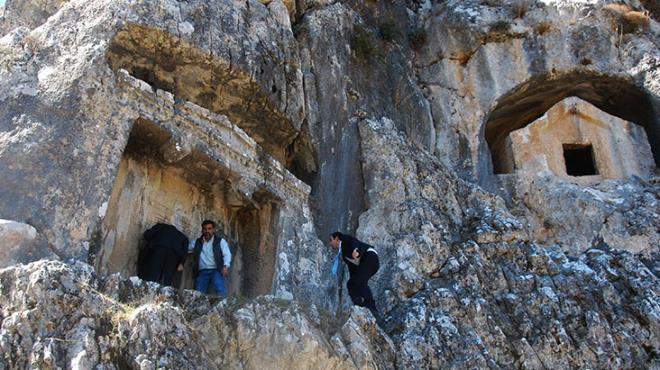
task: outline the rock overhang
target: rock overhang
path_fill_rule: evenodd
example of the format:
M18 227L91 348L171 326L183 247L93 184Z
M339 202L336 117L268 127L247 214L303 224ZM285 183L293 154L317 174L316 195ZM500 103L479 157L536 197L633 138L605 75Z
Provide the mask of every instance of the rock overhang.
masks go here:
M510 168L507 174L527 170L527 176L535 171L539 172L548 171L567 180L588 184L607 179L622 179L638 176L642 178L650 178L655 165L648 140L643 128L636 124L606 113L593 105L577 97L569 97L555 104L540 117L527 126L510 132L505 143L497 143L493 157L494 165L503 169L503 164ZM577 168L579 161L586 171L589 166L589 173L580 174Z
M176 99L172 94L162 90L154 89L146 83L131 76L125 70L120 70L117 74L118 100L122 102L123 108L133 112L136 118L146 119L164 129L171 135L171 143L161 142L157 143L183 147L191 145L197 151L215 161L229 173L233 175L243 194L252 194L261 189L269 190L276 198L299 205L306 202L311 188L292 174L278 161L264 152L255 140L227 117L210 111L193 103Z
M499 98L485 120L483 127L484 139L491 153L497 153L504 144L509 133L526 126L545 114L553 106L565 98L578 97L592 104L607 113L642 126L647 134L656 163L660 157L660 152L657 133L660 128L659 118L655 113L658 98L642 86L638 86L630 77L603 74L578 70L562 73L539 75L525 82ZM496 155L491 154L495 173L502 172L498 167Z
M113 94L107 103L122 112L124 131L120 133L125 144L121 160L112 172L117 179L101 196L109 210L96 232L89 258L101 272L121 271L125 276L134 274L141 230L156 221L173 222L191 236L195 234L198 222L207 217L216 217L220 227L232 240L235 255L232 272L233 282L229 292L244 295L264 294L276 292L288 297L294 290L306 291L306 287L290 287L289 277L297 269L280 269L277 254L289 254L301 243L308 243L310 256L302 261L320 259L313 231L297 230L312 215L307 211L310 187L292 174L278 161L263 150L256 141L226 116L212 112L191 102L175 98L171 93L154 88L147 83L132 76L125 69L115 73ZM251 273L255 263L260 266L260 274ZM185 276L181 286L188 287L190 277ZM164 183L168 178L176 181L169 185ZM187 201L177 197L193 197ZM157 191L164 191L160 200ZM195 205L195 199L203 204ZM141 203L137 207L132 202Z
M209 50L202 49L191 42L148 24L127 23L120 28L113 37L108 47L107 56L108 63L113 70L123 69L153 86L174 94L177 98L193 102L214 112L227 115L231 120L242 128L268 152L282 162L286 162L286 150L298 135L302 113L296 118L289 116L274 101L281 86L274 80L266 89L258 79L266 72L263 65L258 72L246 70L234 60L231 54L227 57L215 54L213 49ZM294 84L296 77L295 67L290 66L296 62L281 59L268 51L262 58L270 58L271 67L284 66L286 79L291 79Z
M659 125L657 121L658 99L657 74L653 73L657 60L657 48L653 40L657 38L659 27L637 3L625 5L593 2L553 2L449 1L432 5L418 12L420 26L429 38L417 54L416 65L436 120L445 122L437 127L437 152L463 176L495 192L499 181L494 177L491 156L498 129L493 130L498 120L522 120L530 123L555 103L569 96L577 96L612 114L645 127L650 142L655 143ZM640 20L630 29L621 26L622 19L634 15ZM659 156L654 148L656 164Z
M266 168L269 176L290 178L295 183L291 188L273 186L262 179L245 179L234 182L249 199L254 191L262 199L267 192L276 200L306 197L303 184L293 176L283 175L288 160L294 160L288 150L293 138L300 138L299 129L303 115L300 70L297 66L297 49L290 46L295 42L289 27L286 10L279 1L264 5L259 3L207 2L181 3L175 2L123 1L117 2L68 2L33 24L10 32L2 46L19 48L3 59L2 86L7 88L0 98L7 103L0 112L9 119L4 121L14 128L31 124L31 136L21 134L26 130L9 132L8 142L21 143L45 153L37 160L31 160L20 154L18 149L3 152L3 163L16 163L4 183L15 190L10 194L21 202L2 199L7 217L28 222L36 227L50 250L64 258L84 258L96 231L100 209L106 204L121 155L138 114L122 104L114 89L118 86L115 69L108 62L109 50L117 36L131 27L146 29L180 46L184 44L191 55L203 56L194 61L228 68L242 82L246 82L254 96L240 96L252 116L259 116L258 112L277 116L275 120L251 121L258 130L240 134L261 145L251 151ZM172 140L160 153L174 160L190 147L189 134L173 130ZM159 91L159 95L181 104L186 97ZM21 178L37 179L29 190L18 187ZM238 118L242 112L228 109L225 113ZM231 161L249 163L238 154ZM213 25L209 17L224 20ZM28 141L40 142L40 146L26 145ZM59 43L57 38L65 38L71 42ZM284 135L270 134L270 128ZM241 147L240 139L231 144ZM228 159L224 165L233 166ZM279 93L272 93L273 86Z

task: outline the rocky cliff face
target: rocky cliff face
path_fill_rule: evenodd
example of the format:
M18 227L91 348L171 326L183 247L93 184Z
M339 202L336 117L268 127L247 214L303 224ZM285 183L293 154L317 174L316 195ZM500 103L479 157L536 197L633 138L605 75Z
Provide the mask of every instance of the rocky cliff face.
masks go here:
M0 22L0 216L20 222L0 222L0 369L31 368L526 368L653 368L659 366L660 299L658 295L659 202L660 62L658 10L651 2L553 1L244 1L165 0L7 1ZM641 176L594 181L557 175L540 167L514 168L510 135L526 138L525 128L566 97L576 97L644 132L617 127L616 135L636 135L604 145L579 132L571 141L546 144L590 147L617 158L620 142L649 141L638 160L647 168ZM203 217L216 218L236 248L232 281L233 297L226 301L189 291L166 288L133 277L141 231L155 221L172 222L192 236ZM330 275L331 252L322 245L328 233L339 228L377 247L382 267L370 282L381 313L378 318L348 303L342 281ZM592 116L581 114L581 121L595 123ZM530 157L543 158L532 146Z
M44 261L2 270L2 326L0 337L1 369L26 368L137 368L144 369L167 368L193 369L204 368L291 368L296 369L319 368L345 369L374 367L391 368L395 357L393 343L365 309L354 308L345 323L332 323L327 313L316 308L266 296L253 302L229 306L224 302L188 290L178 296L174 290L136 279L122 280L115 276L99 278L89 266L81 263L70 265L52 261Z
M557 245L543 247L529 241L522 224L505 209L500 199L447 173L440 162L422 153L411 155L412 148L401 136L393 135L392 122L364 120L360 124L364 148L370 148L364 162L366 182L373 191L369 196L370 209L361 216L357 234L381 247L389 263L376 277L375 281L386 315L384 326L398 348L397 366L404 368L633 368L655 364L658 339L655 327L657 320L657 253L644 262L629 252L611 250L602 240L576 259ZM654 212L657 195L653 195L649 209L640 204L639 212Z
M434 368L583 368L637 368L657 365L658 325L658 296L656 275L629 253L593 249L578 260L571 260L558 248L548 250L528 243L477 243L473 241L450 248L449 258L435 278L428 280L420 290L390 310L380 327L367 310L354 307L342 321L323 309L267 296L248 303L230 305L189 290L181 293L133 278L125 281L117 276L98 278L88 265L44 261L4 269L0 273L2 291L0 345L3 369L26 368L220 368Z
M491 153L508 132L524 126L542 115L553 105L568 96L578 96L604 110L645 127L653 148L657 146L658 107L657 56L657 25L637 2L620 5L595 2L558 0L513 2L495 1L449 1L419 10L420 19L429 39L416 58L421 83L425 86L436 122L443 122L438 128L438 149L445 154L441 156L464 176L480 179L484 186L492 172ZM657 163L657 147L654 151Z

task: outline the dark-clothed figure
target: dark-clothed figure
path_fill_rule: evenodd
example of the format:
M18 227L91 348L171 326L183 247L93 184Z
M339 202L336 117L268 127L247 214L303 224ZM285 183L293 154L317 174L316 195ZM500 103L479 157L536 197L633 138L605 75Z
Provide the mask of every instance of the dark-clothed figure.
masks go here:
M171 286L173 277L178 267L182 265L187 253L188 238L173 225L158 223L143 233L143 235L147 243L146 248L141 259L141 270L143 280L158 282L164 285Z
M193 255L193 275L195 279L195 289L203 293L207 292L209 284L213 284L218 295L226 298L225 278L229 277L229 271L231 260L231 253L225 238L215 234L215 222L206 219L202 224L202 236L196 240L192 241L189 246L189 250Z
M341 252L342 258L348 267L350 277L347 283L348 292L353 304L367 308L375 314L377 313L375 302L371 291L368 285L368 280L379 271L379 259L376 250L371 246L351 236L338 232L330 234L330 246L335 249L341 248Z

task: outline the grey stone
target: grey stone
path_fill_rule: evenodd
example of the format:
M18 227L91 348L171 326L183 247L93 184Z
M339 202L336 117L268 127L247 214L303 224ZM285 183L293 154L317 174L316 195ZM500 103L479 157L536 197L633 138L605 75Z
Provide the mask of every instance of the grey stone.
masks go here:
M392 368L394 349L391 339L380 329L367 309L354 309L346 322L328 326L328 313L324 311L322 321L315 307L267 296L245 303L228 304L225 300L212 304L212 299L197 292L187 291L180 295L173 294L173 290L136 279L120 279L117 275L104 279L97 278L90 266L82 263L71 265L53 261L40 261L27 265L20 265L0 270L0 313L3 321L0 330L0 356L3 369L58 366L84 369L97 367L108 368L127 366L133 368L234 368L297 369L318 368L341 369L364 368ZM347 349L343 356L334 351L337 345ZM338 339L331 339L332 333L341 333Z
M43 256L43 254L39 254L40 250L40 244L38 238L38 234L36 229L30 225L14 221L0 219L0 244L2 247L0 250L0 268L10 266L17 263L33 259L37 259Z
M605 2L468 0L387 2L143 0L59 1L8 1L0 19L0 214L27 223L20 238L3 240L0 275L0 370L24 368L246 368L657 368L659 324L658 168L642 172L642 176L580 185L534 171L494 174L493 157L509 133L529 124L567 96L576 96L613 116L643 127L658 165L660 86L657 10L647 1ZM156 220L174 223L189 235L198 235L198 219L217 218L235 252L228 300L184 289L191 277L177 290L133 277L141 231ZM330 275L331 251L320 241L337 228L377 247L382 268L370 281L380 312L377 318L363 308L351 307L341 280ZM69 261L46 260L20 265L44 257Z

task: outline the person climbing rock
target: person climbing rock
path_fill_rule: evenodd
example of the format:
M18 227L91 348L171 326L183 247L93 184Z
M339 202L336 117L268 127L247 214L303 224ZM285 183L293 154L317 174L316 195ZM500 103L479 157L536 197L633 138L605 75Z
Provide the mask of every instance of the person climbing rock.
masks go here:
M339 251L349 270L349 279L347 283L348 292L354 305L356 305L368 308L375 315L378 313L372 293L368 285L368 281L372 276L376 274L380 266L378 254L373 247L351 236L337 232L331 233L329 243L332 248Z
M146 247L141 254L139 261L139 265L140 277L145 280L157 282L168 286L172 286L172 281L177 269L182 270L182 265L186 255L188 243L188 238L173 225L162 223L158 223L145 231L143 235L147 243Z
M214 221L206 220L202 222L202 236L195 240L191 241L189 248L189 252L193 254L193 276L195 280L195 289L203 293L207 292L209 284L212 282L219 296L226 297L225 279L229 277L229 271L231 260L231 253L227 241L221 235L216 235L215 225Z

